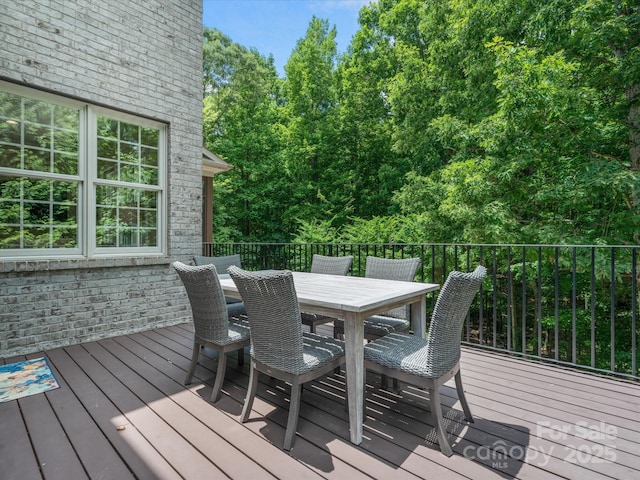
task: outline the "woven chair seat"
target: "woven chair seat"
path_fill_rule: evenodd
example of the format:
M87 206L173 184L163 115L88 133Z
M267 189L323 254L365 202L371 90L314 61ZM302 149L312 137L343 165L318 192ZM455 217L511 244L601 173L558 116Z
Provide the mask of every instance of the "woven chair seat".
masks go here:
M229 317L229 323L226 337L217 338L214 340L209 340L220 345L227 345L245 340L250 340L250 327L246 315L239 317Z
M371 317L367 317L364 321L364 332L365 338L382 337L389 334L397 332L404 332L409 330L410 324L409 320L381 315L376 315ZM340 319L336 319L334 322L334 326L336 326L338 331L344 332L344 321Z
M308 372L330 363L341 356L345 355L345 346L343 341L314 334L303 332L303 355L304 367L293 373L300 374Z
M435 378L449 371L451 365L459 360L459 356L447 359L447 364L440 361L431 349L427 345L427 340L411 334L403 333L392 333L365 345L364 350L365 359L370 360L387 367L392 368L413 375L426 378Z

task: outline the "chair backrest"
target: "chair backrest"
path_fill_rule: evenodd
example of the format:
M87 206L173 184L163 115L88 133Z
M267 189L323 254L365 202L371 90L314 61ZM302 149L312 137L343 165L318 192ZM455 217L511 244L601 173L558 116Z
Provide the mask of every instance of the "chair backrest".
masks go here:
M196 266L203 265L212 264L216 266L217 271L221 274L227 273L227 268L232 265L239 267L241 267L241 258L239 254L232 254L234 255L212 257L206 256L194 256L194 262Z
M184 284L191 306L196 336L204 340L215 342L227 338L229 322L226 302L216 269L213 264L198 266L191 266L177 261L172 264Z
M312 258L312 262L310 272L314 273L336 275L340 275L344 276L347 275L351 267L354 256L345 256L337 257L314 254Z
M478 266L472 273L466 273L455 271L450 272L438 296L434 309L427 338L428 351L430 356L429 361L435 370L435 374L445 373L455 365L460 358L461 331L466 316L487 272L486 267Z
M302 340L302 324L297 296L291 271L285 270L277 270L250 272L231 265L228 270L244 302L251 330L251 355L258 361L279 370L297 374L304 366Z
M418 268L422 262L420 258L393 259L381 258L367 255L365 273L365 277L390 280L413 282ZM386 312L382 315L408 320L410 315L410 306L403 306Z

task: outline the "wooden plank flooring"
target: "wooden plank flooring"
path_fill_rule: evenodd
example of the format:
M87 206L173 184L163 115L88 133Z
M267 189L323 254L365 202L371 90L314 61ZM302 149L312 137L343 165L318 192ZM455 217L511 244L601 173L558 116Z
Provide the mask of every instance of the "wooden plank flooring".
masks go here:
M190 360L192 332L188 324L44 352L62 388L42 394L0 404L0 479L194 479L199 478L264 479L495 479L640 479L640 385L472 349L464 349L462 364L463 381L475 422L466 424L452 383L441 391L448 428L455 453L451 458L444 457L437 448L426 392L404 385L400 394L379 389L379 377L368 373L367 414L362 444L356 447L349 442L347 415L344 409L344 376L334 374L305 387L298 432L292 452L281 450L287 417L288 386L263 376L249 423L238 423L248 380L248 360L242 368L231 358L220 402L209 404L216 363L214 352L205 351L191 386L182 385ZM25 358L8 358L7 363Z

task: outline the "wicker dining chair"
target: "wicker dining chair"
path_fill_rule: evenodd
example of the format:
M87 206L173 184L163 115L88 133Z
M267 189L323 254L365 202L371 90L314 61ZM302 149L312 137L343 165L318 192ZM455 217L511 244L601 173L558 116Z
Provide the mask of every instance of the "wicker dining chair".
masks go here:
M201 348L206 346L215 350L218 354L216 377L210 401L215 402L219 400L225 375L228 352L238 351L238 364L242 366L244 357L244 347L250 345L250 332L249 325L246 315L241 315L244 311L243 305L241 311L237 310L234 316L230 316L229 311L234 311L235 307L231 307L226 304L215 266L211 264L193 267L177 261L172 264L184 284L190 303L195 331L191 365L185 381L185 385L190 384L196 368Z
M365 277L380 279L412 282L421 263L421 258L391 259L368 256L366 262ZM393 332L402 332L410 330L410 306L406 305L374 316L368 317L364 320L364 336L368 341L376 339ZM338 318L334 323L334 332L336 336L344 334L344 321Z
M241 257L238 253L233 255L221 256L194 256L194 262L196 266L211 264L213 264L219 274L226 274L228 266L234 265L241 268L242 266L241 261ZM235 309L234 312L239 311L240 305L235 305L233 304L242 304L241 307L244 308L241 300L231 297L225 296L226 303L229 305L233 305Z
M312 273L347 276L352 264L354 256L343 256L337 257L314 254L312 258L312 262L310 272ZM334 321L334 317L310 313L302 312L301 316L303 324L308 326L311 333L315 333L317 325L328 323Z
M244 301L251 329L251 364L249 384L241 416L242 423L248 421L257 389L259 372L263 373L291 384L291 398L283 448L288 451L292 448L297 426L303 384L329 373L335 368L344 364L344 343L336 339L303 332L298 302L292 274L289 270L274 271L248 272L233 266L227 269Z
M486 274L486 268L480 265L472 272L468 274L452 270L439 294L432 316L429 331L426 339L406 333L393 333L369 343L364 347L365 367L386 376L427 389L429 393L431 414L433 419L441 452L447 456L451 456L452 452L444 425L439 391L439 387L454 376L457 393L467 422L474 422L464 392L460 373L461 339L461 331L465 318Z

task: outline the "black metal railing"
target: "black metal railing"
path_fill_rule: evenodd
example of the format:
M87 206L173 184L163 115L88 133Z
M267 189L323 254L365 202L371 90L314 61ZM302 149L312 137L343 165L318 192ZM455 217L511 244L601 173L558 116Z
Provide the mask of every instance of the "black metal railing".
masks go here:
M484 348L640 380L638 365L638 246L497 245L475 244L301 244L241 243L219 244L203 244L203 254L213 256L240 253L244 267L249 269L284 268L308 272L313 253L329 255L354 255L352 275L364 275L366 259L368 255L392 258L420 257L423 261L415 280L442 284L451 270L471 271L479 263L488 267L488 274L463 329L463 343ZM436 293L428 297L428 310L433 309Z

